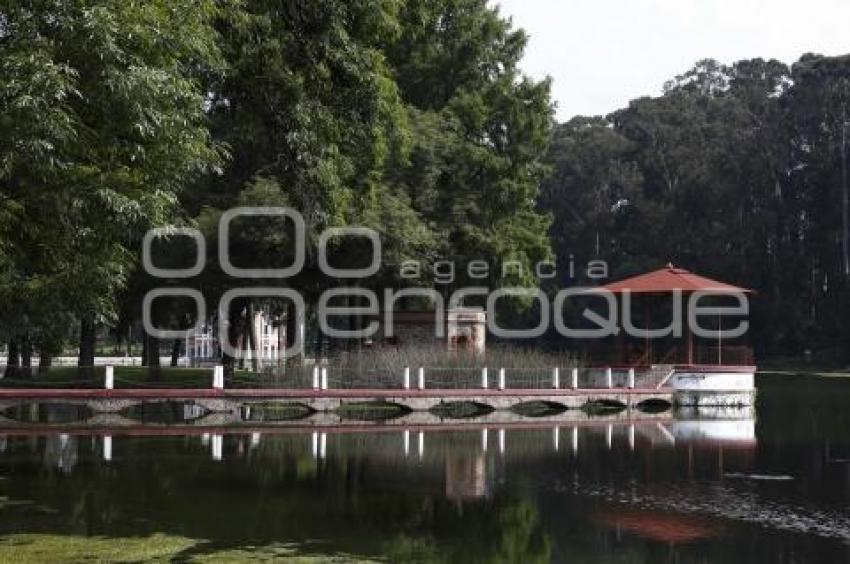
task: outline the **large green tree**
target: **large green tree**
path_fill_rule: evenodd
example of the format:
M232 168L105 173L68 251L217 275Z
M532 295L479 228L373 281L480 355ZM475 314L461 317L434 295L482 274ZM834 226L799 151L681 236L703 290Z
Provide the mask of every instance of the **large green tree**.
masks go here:
M409 164L394 171L393 185L405 192L413 208L444 241L443 255L462 266L470 260L485 260L492 264L490 284L535 284L532 265L550 257L550 246L546 236L550 219L535 206L540 182L548 171L542 161L551 134L552 116L548 79L538 83L522 75L518 68L528 37L483 0L415 0L405 3L400 13L402 32L387 50L387 56L395 71L401 95L408 106L414 133ZM523 263L522 271L512 269L504 277L500 264L511 259ZM469 282L461 275L457 284Z
M53 296L81 322L80 366L93 365L95 324L114 317L116 293L124 284L136 258L140 237L150 227L170 222L180 215L176 196L186 183L220 162L208 132L201 76L221 67L213 21L218 9L214 2L201 0L107 2L93 0L72 2L1 2L0 9L0 180L6 255L2 292L4 311L20 311L20 318L7 321L11 334L34 318L30 312L44 296ZM45 323L61 322L48 311L37 317Z
M278 2L254 0L243 3L219 23L229 71L223 80L211 87L210 107L214 136L228 147L230 158L223 174L199 184L182 199L188 209L200 217L215 251L215 225L221 211L236 205L287 205L303 213L307 228L308 260L301 274L286 281L311 301L330 285L340 283L319 273L314 253L317 234L329 227L359 225L373 228L382 235L383 265L377 276L357 284L375 288L410 284L398 276L401 265L411 259L430 266L438 257L457 261L482 259L495 262L493 282L531 283L532 263L548 257L547 218L534 207L538 184L546 170L541 161L550 134L551 114L548 82L536 83L522 76L517 67L526 39L484 1L398 2ZM278 222L251 221L251 227L235 225L229 242L231 254L243 265L266 268L289 263L292 242ZM330 261L339 267L363 265L371 247L350 238L330 244ZM210 263L203 284L212 304L234 283ZM251 301L240 300L229 311L231 329L242 326ZM501 260L520 260L526 268L503 281L498 267ZM426 273L417 284L429 284L432 278Z

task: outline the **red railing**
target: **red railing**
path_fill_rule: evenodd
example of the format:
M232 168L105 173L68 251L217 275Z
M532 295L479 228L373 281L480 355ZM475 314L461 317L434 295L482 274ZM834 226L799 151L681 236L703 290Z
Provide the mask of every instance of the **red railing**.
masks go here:
M754 353L750 347L742 346L700 346L695 349L694 354L694 364L703 365L747 366L753 366L755 363Z
M716 346L695 346L690 359L686 345L678 345L665 350L654 351L651 355L645 353L628 355L628 360L624 360L615 350L595 350L590 355L590 366L622 366L645 367L656 365L688 365L725 366L755 366L755 359L752 349L747 346L732 345Z

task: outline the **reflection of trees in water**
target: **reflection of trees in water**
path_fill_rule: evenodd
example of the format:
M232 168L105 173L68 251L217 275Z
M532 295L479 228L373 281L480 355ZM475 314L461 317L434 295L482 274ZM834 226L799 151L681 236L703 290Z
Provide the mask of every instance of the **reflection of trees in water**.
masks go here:
M446 462L438 440L422 461L413 453L406 459L393 442L399 437L386 437L377 441L400 452L398 457L375 457L371 441L353 436L328 436L328 458L314 459L309 435L266 437L254 445L248 435L225 437L223 462L215 462L200 437L141 438L121 437L114 442L113 462L103 462L100 439L55 436L38 439L40 453L24 440L12 440L3 469L9 490L51 509L49 513L19 512L7 516L24 530L124 537L158 532L193 538L216 538L216 548L318 539L315 550L370 555L382 554L387 537L399 541L394 551L415 550L436 544L464 561L511 561L521 555L547 555L549 544L540 531L538 514L531 501L500 495L460 502L446 498ZM495 452L486 457L486 471L491 475ZM404 538L411 539L407 550L402 547ZM59 470L60 461L70 473Z
M450 503L436 503L424 519L420 516L416 523L416 527L410 526L386 544L385 551L390 561L487 563L516 562L530 563L551 561L551 541L542 529L537 508L533 501L514 494L505 494L495 498L490 502L464 506L462 512Z
M487 476L486 457L480 453L465 454L457 453L447 455L445 459L445 493L447 498L459 500L481 498L486 496L489 490Z
M30 423L51 423L56 424L80 422L92 416L92 412L84 405L57 403L29 403L13 406L0 412L0 416L8 418L14 421Z
M674 443L655 423L636 427L631 449L628 426L577 427L575 453L570 426L562 428L560 443L553 443L552 429L507 430L504 453L500 453L497 430L491 428L486 449L481 430L425 433L423 457L417 455L417 432L410 432L410 451L405 455L403 432L328 435L326 459L313 454L312 434L225 435L222 461L212 461L211 446L199 437L115 437L112 463L102 461L102 439L80 436L62 445L59 437L9 438L6 453L0 457L0 492L15 501L32 500L30 506L16 505L5 508L0 530L41 531L124 537L144 536L156 531L196 539L217 539L203 551L291 543L303 554L345 553L368 556L389 554L388 561L520 562L585 559L592 555L612 555L619 560L664 561L675 551L666 543L647 539L620 514L617 528L588 523L588 516L603 499L641 494L635 505L644 510L654 502L658 512L682 512L679 501L688 503L693 514L710 514L730 506L736 511L750 511L757 497L776 498L779 486L730 480L725 473L781 469L801 479L781 486L784 491L805 484L805 493L786 492L771 504L760 502L757 507L770 515L798 517L809 526L827 522L804 510L787 511L785 501L832 499L823 509L846 501L846 465L828 462L823 455L824 440L837 458L850 443L846 410L839 410L834 389L813 398L818 409L796 407L797 390L759 410L758 450L704 440L685 440L679 432ZM675 554L685 560L707 561L699 544L714 546L718 554L726 555L724 545L700 542L676 547ZM699 487L703 483L729 493L726 497L711 496ZM825 513L833 530L846 534L846 524Z
M49 468L57 468L67 474L72 472L77 463L78 457L78 444L77 437L63 434L47 436L46 439L43 460L44 465Z
M809 475L814 477L808 484L807 495L822 502L847 501L850 497L850 477L844 460L850 460L850 411L848 407L848 380L844 378L787 377L773 378L766 376L760 379L758 412L759 420L758 428L759 442L758 462L760 466L795 475Z
M34 492L31 498L56 510L50 522L33 517L31 522L48 530L67 530L111 536L136 536L159 532L194 538L217 538L216 548L319 539L316 550L378 556L391 549L395 562L419 555L440 554L440 560L483 562L548 560L554 543L551 523L562 522L563 513L555 519L544 519L538 514L537 483L555 483L573 469L581 475L581 483L635 478L653 480L681 473L682 453L673 448L640 450L624 457L625 435L615 437L615 451L608 450L603 429L581 429L579 455L573 456L566 440L557 455L553 449L551 429L512 431L507 434L505 455L500 455L494 432L484 452L481 432L427 433L422 459L413 447L405 457L402 433L327 435L327 458L314 456L311 433L292 435L264 435L253 441L249 434L224 436L223 461L212 461L210 446L199 437L115 438L112 463L102 461L100 439L79 438L76 468L65 477L52 462L50 474L20 467L10 487ZM633 457L651 457L655 462L651 472ZM23 441L14 439L9 447L22 455ZM595 540L578 547L592 553ZM56 456L55 444L49 454L45 444L42 457ZM550 461L558 456L557 474ZM11 456L6 460L23 460L27 457ZM510 486L501 483L510 474ZM569 522L582 522L577 514Z

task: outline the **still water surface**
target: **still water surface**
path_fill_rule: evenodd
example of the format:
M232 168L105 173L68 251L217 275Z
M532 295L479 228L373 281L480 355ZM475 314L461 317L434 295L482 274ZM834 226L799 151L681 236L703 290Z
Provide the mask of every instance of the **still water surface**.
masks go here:
M131 435L115 430L108 446L102 432L17 432L0 427L0 561L99 558L137 560L156 557L181 561L292 556L314 559L446 562L845 562L850 554L850 380L759 377L759 401L755 410L706 414L682 413L632 425L598 420L575 426L494 429L477 426L421 433L395 430L317 434L310 432L230 432L220 435L189 433L172 436Z

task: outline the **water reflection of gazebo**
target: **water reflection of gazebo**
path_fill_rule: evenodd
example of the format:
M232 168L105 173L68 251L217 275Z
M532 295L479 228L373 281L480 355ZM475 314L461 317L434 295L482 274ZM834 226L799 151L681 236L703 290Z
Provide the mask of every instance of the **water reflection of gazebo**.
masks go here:
M667 543L672 545L691 542L720 535L720 528L716 520L697 515L644 509L634 509L611 505L605 505L594 510L591 514L591 520L600 525L620 531L624 530L651 540Z
M447 454L445 461L445 474L446 480L445 493L447 498L461 501L482 498L488 495L488 487L486 461L482 453L469 454L462 453L458 455Z
M687 301L695 292L705 292L720 296L751 294L751 290L701 276L669 264L666 267L599 287L595 291L604 290L622 298L618 300L618 308L624 312L624 295L636 296L643 306L643 327L651 330L653 309L657 310L659 299L678 293L682 295L684 319L682 325L683 335L663 351L654 350L652 338L646 337L640 355L636 357L628 353L625 333L621 325L617 340L617 361L626 365L641 365L666 364L694 366L699 365L736 365L749 366L754 363L750 347L724 345L722 319L718 316L716 330L718 335L716 344L695 346L695 338L687 322Z

